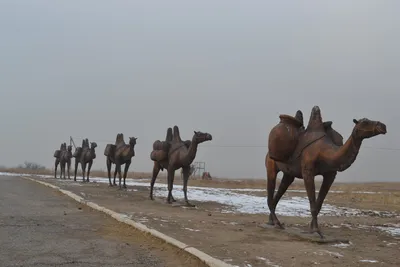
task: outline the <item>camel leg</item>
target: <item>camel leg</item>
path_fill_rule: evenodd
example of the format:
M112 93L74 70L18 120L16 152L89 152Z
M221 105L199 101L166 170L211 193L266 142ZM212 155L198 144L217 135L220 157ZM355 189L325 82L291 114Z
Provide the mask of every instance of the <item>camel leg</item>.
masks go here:
M160 167L158 163L156 162L154 162L154 164L153 169L151 182L150 187L150 194L149 198L152 200L154 200L153 197L153 190L156 179L160 171Z
M60 162L60 173L61 171L60 175L60 179L63 179L63 174L64 176L64 180L65 178L65 164L62 160L62 162Z
M116 186L117 186L116 179L117 173L117 169L115 165L114 176L113 185Z
M55 180L57 177L56 177L58 165L59 165L59 161L57 158L55 161L55 171L54 176Z
M71 160L68 160L67 165L68 179L70 179L70 172Z
M82 162L81 162L82 172L83 178L83 182L85 182L85 177L86 163Z
M270 213L269 220L268 224L273 225L274 225L278 228L283 228L275 213L275 209L276 205L274 205L274 196L276 185L276 180L278 171L275 163L267 154L266 158L266 162L267 176L267 191L268 195L267 198L267 202Z
M107 156L106 163L107 169L109 180L109 186L113 186L112 182L111 181L111 161Z
M279 186L278 190L275 195L273 199L273 201L272 208L275 214L276 207L279 201L284 194L287 190L288 188L293 182L295 178L294 176L289 176L291 175L284 174ZM270 214L269 223L270 224L274 225L273 224L272 216ZM283 224L281 224L281 227L283 227Z
M66 162L63 162L63 179L66 179Z
M88 167L87 178L87 182L89 182L90 171L93 163L93 160L90 160L88 163Z
M116 169L118 173L119 181L119 190L123 189L122 188L121 183L122 178L121 171L121 165L120 163L116 161L115 163L116 165Z
M313 168L308 166L304 166L302 172L302 174L310 205L310 209L312 217L312 220L310 226L310 233L317 233L319 234L322 239L324 237L323 236L319 228L318 223L317 217L318 213L315 194L315 177L314 175Z
M187 206L191 207L195 207L196 206L190 203L189 202L187 196L187 185L189 177L190 166L189 166L182 168L183 178L183 189L185 201ZM172 198L172 195L171 196Z
M337 173L336 172L332 172L323 175L323 179L322 183L318 196L316 203L317 211L317 215L318 215L322 207L322 205L327 194L328 194L329 190L335 179Z
M175 169L173 167L169 167L168 170L168 190L167 203L171 204L172 202L172 194L174 178L175 173Z
M127 161L125 164L123 179L124 179L123 182L123 188L127 188L126 183L126 179L128 170L131 163L131 161Z
M74 176L74 180L76 183L76 179L78 167L78 163L79 163L77 159L75 159L75 165Z

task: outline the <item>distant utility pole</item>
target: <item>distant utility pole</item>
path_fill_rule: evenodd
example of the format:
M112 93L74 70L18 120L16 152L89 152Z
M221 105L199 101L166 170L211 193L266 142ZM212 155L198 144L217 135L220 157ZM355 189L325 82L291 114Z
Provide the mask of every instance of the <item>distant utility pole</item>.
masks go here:
M71 135L70 137L70 146L72 144L76 150L76 146L72 137Z

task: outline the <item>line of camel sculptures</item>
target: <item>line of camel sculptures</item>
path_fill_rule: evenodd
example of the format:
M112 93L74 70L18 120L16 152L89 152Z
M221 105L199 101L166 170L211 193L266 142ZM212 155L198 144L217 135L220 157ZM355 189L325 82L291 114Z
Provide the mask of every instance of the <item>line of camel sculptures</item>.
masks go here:
M357 158L363 140L382 134L387 134L386 125L379 121L375 121L364 118L359 120L353 119L354 127L346 142L343 142L343 136L332 128L332 121L323 121L319 106L314 106L311 111L310 117L307 127L304 126L302 111L298 110L294 117L289 115L279 115L280 122L270 130L268 141L268 150L265 160L265 164L267 175L267 202L270 213L268 224L284 230L284 225L280 222L275 213L277 204L295 178L303 179L309 201L311 214L310 233L316 233L322 238L324 237L319 227L317 218L325 198L338 173L349 168ZM191 165L195 158L199 144L213 139L209 133L195 132L191 140L182 141L178 126L167 129L165 141L156 140L153 144L153 149L149 157L154 162L150 188L150 199L153 200L153 193L154 185L160 171L167 169L168 195L166 201L170 203L175 202L172 192L175 174L175 170L182 169L184 199L187 206L194 206L189 201L187 195L187 184L191 169ZM116 186L116 178L117 172L119 177L119 189L126 188L126 177L132 159L135 155L134 149L137 138L129 136L129 143L125 144L123 134L119 133L116 138L115 144L107 144L104 153L106 161L110 186ZM65 176L66 165L68 172L68 179L70 179L70 172L71 158L75 157L75 169L74 180L75 182L79 162L81 164L84 183L89 181L90 171L93 161L96 157L95 150L97 144L86 139L82 141L82 147L77 147L73 155L71 146L66 147L66 143L61 144L60 150L55 151L55 179L58 163L61 169L61 178ZM323 175L322 185L316 198L314 179L316 175ZM279 172L284 173L278 189L275 193L277 176ZM111 165L115 163L114 179L112 184L111 177ZM125 165L122 185L121 165ZM88 167L85 181L86 165Z

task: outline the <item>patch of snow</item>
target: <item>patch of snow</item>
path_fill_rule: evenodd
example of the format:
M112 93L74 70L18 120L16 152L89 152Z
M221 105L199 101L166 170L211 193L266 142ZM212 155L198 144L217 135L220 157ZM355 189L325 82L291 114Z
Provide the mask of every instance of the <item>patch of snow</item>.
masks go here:
M1 173L0 171L0 176L28 176L28 177L32 176L31 174L19 173L2 172Z
M389 234L393 236L400 236L400 228L398 225L397 227L391 226L376 226L374 227Z
M195 232L199 232L201 230L196 229L186 228L183 229Z
M360 260L360 262L371 263L379 263L377 262L379 261L375 260L363 259L365 260Z
M268 266L277 267L282 267L279 265L274 263L268 259L267 259L263 257L257 257L259 256L255 257L259 260L264 261Z
M316 252L313 253L321 256L322 256L326 254L339 258L344 257L343 255L339 253L326 250L320 250Z
M332 245L332 247L345 248L349 247L349 245L350 247L352 243L351 242L349 243L340 243Z
M195 201L206 202L213 201L230 207L222 211L225 213L232 213L263 214L267 212L266 201L265 197L253 196L245 194L235 193L235 189L212 188L204 187L189 187L189 198ZM287 216L310 217L309 204L307 197L299 197L283 197L278 205L277 214ZM352 216L363 215L361 210L349 208L342 208L327 204L323 206L320 215L335 216ZM165 184L156 183L154 187L158 189L154 191L154 194L159 197L167 197L168 192ZM143 186L148 187L150 185L134 181L127 181L127 185L132 186ZM184 199L183 191L178 190L174 190L174 197L177 199ZM106 183L109 179L93 177L92 181L103 183ZM175 189L182 189L182 185L175 185Z

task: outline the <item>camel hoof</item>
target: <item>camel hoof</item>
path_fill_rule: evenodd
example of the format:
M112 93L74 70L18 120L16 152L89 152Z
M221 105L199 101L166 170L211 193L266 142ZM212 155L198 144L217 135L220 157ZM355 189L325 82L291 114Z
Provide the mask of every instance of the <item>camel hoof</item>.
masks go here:
M113 184L109 184L109 187L113 187Z
M124 187L122 188L127 189L127 186L125 185L122 186Z
M112 184L115 186L117 186L117 183Z
M311 234L316 234L314 233L318 234L321 239L325 239L325 238L321 231L319 230L321 229L316 228L318 229L310 229L309 232Z

